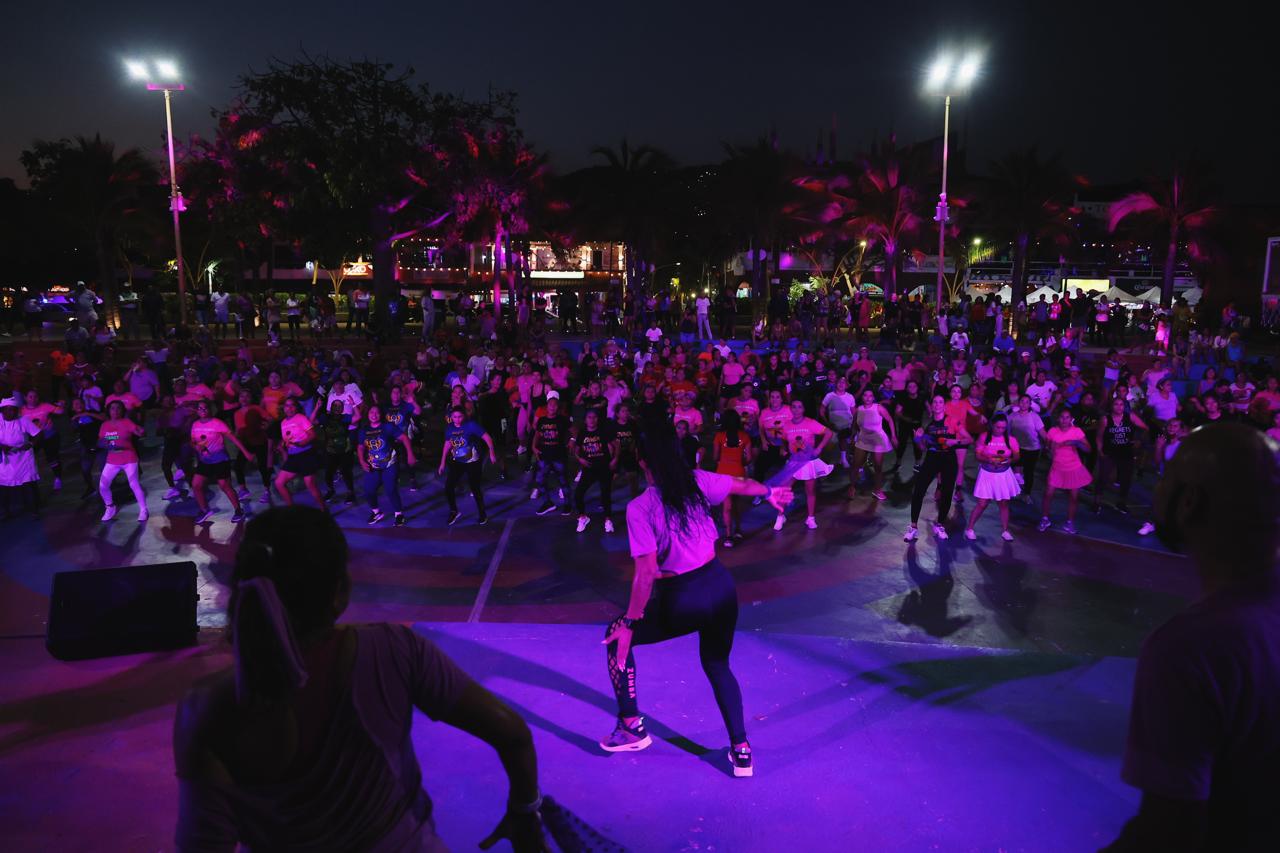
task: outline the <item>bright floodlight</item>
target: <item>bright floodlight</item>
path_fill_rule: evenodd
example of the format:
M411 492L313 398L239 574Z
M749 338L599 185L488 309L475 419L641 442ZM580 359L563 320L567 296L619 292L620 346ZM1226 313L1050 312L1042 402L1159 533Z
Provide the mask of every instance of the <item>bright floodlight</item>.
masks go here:
M136 80L146 80L149 75L148 66L143 62L135 60L126 60L125 65L130 77Z
M177 80L179 75L178 68L175 62L171 60L156 60L155 66L161 79L166 82L173 82Z
M956 82L961 87L966 87L972 83L976 77L980 68L981 62L981 58L975 54L970 54L961 64L956 75Z
M944 87L951 77L952 65L951 57L941 56L932 64L928 76L928 86L932 89L938 90Z

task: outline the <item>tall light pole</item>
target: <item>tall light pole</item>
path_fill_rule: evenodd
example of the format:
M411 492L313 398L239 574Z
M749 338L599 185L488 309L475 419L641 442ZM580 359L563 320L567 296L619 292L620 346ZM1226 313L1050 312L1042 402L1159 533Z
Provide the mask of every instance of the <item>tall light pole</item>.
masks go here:
M935 303L938 310L942 310L944 289L945 231L949 216L947 197L947 183L949 152L949 117L952 92L966 90L977 77L981 64L981 57L975 53L971 53L958 63L952 56L944 54L935 60L929 71L926 86L931 93L944 95L944 124L941 191L934 218L938 223L938 265L936 282Z
M172 120L171 94L176 91L184 91L184 85L176 81L179 75L176 64L170 60L157 60L150 62L128 59L125 64L131 78L145 82L148 91L162 91L164 95L169 174L170 178L170 206L173 222L176 257L180 323L185 326L187 319L185 269L180 232L180 214L186 207L177 183Z

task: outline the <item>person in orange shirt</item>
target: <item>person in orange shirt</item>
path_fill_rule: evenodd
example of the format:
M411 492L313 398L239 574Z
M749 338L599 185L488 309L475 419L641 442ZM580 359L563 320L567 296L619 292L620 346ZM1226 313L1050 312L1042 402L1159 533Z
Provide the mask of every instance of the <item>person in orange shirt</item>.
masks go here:
M723 414L721 422L722 429L716 435L713 442L713 458L716 466L715 473L744 479L752 458L752 444L742 428L741 419L736 410L730 409ZM741 529L741 507L732 495L721 504L725 533L721 546L732 549L734 542L744 539Z
M65 382L68 370L75 362L75 356L55 349L50 353L50 370L51 374L50 399L60 399L62 389Z

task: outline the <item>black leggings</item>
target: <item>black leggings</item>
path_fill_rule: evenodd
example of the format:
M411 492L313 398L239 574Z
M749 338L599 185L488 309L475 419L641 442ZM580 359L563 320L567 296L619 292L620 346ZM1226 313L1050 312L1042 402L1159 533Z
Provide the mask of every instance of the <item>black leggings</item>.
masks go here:
M449 508L451 512L457 512L456 491L457 484L465 474L467 478L469 487L473 495L478 513L485 514L485 508L481 477L482 471L480 461L465 463L449 462L446 471L445 493Z
M610 516L612 512L612 502L611 497L613 474L613 470L606 465L585 467L581 469L581 476L574 494L575 504L579 515L585 515L585 500L587 492L591 485L600 483L600 493L605 515Z
M41 437L40 443L46 460L54 477L59 479L61 475L61 436L58 432L54 431Z
M926 453L919 471L915 476L912 495L911 514L911 524L917 524L929 485L936 478L940 477L939 484L940 496L938 504L938 524L944 524L950 511L958 470L957 458L954 451L933 451Z
M1019 462L1023 476L1023 484L1022 493L1028 496L1031 492L1035 481L1036 470L1041 456L1041 449L1030 449L1022 448L1020 452L1020 458Z
M332 490L335 475L340 473L344 484L347 489L348 493L354 494L353 469L355 453L351 448L341 452L327 452L325 459L325 483L327 489Z
M782 467L784 463L780 447L771 444L766 446L761 451L754 464L755 480L765 484L769 475Z
M268 451L268 445L250 445L246 443L246 449L255 456L255 464L260 475L265 488L270 489L271 475L270 461ZM242 452L235 459L233 463L233 470L239 487L246 487L247 461L245 456Z
M632 646L652 644L696 632L699 636L699 653L701 664L710 683L732 744L746 742L746 735L740 686L729 665L738 612L737 592L731 575L717 558L703 566L684 574L657 579L644 617L633 625ZM639 716L636 686L636 667L633 653L628 654L624 670L616 666L616 642L607 645L607 663L621 718ZM606 632L606 637L618 623L616 619Z
M161 468L167 484L172 488L176 485L173 476L173 469L175 465L186 473L188 468L192 451L188 442L188 434L184 431L173 429L167 429L164 436L164 441L161 458Z
M905 456L907 448L911 446L916 465L922 461L918 450L915 446L913 439L915 429L920 427L920 423L913 423L898 419L896 426L897 441L896 452L896 465L900 466Z
M1100 505L1103 494L1113 481L1119 484L1118 503L1122 507L1126 505L1133 477L1135 460L1133 448L1129 446L1105 450L1097 456L1097 475L1094 482L1094 505Z

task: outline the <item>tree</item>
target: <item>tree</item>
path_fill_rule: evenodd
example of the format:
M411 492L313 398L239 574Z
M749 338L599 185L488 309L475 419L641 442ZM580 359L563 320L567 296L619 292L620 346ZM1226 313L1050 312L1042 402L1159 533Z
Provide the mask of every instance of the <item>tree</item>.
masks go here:
M1029 259L1036 244L1049 242L1063 249L1071 238L1070 218L1074 191L1079 182L1061 165L1059 154L1042 160L1035 145L1023 150L1011 152L991 165L991 176L982 185L980 191L982 220L997 234L1012 242L1012 260L1011 303L1015 306L1025 301Z
M604 164L585 171L587 192L580 198L577 221L603 224L624 246L628 286L641 293L646 287L657 245L666 229L666 213L663 203L676 162L661 149L648 145L633 147L625 137L616 149L605 146L593 147L591 154L604 160Z
M857 212L847 226L868 241L869 247L880 246L884 256L884 271L881 284L886 298L898 292L897 281L901 272L903 253L915 250L914 242L919 236L925 220L921 213L922 200L921 185L928 170L922 150L899 146L893 136L872 145L870 151L860 157L861 171L857 180Z
M77 136L74 140L38 141L21 155L21 161L29 177L33 193L43 199L74 240L81 241L91 248L96 263L98 282L109 305L116 286L116 263L119 245L126 234L158 229L158 213L164 209L159 173L154 163L138 149L131 148L117 154L113 143L96 135L92 138Z
M771 288L770 259L776 273L781 248L811 233L799 160L787 151L780 149L773 138L761 138L751 145L725 145L726 159L721 168L722 199L728 210L728 221L752 258L753 276L753 294L758 298L768 295Z
M1185 244L1188 258L1193 262L1206 262L1211 255L1212 231L1222 211L1209 202L1209 193L1205 186L1206 169L1196 163L1189 163L1177 168L1169 179L1150 179L1145 190L1132 193L1111 205L1108 219L1109 229L1113 232L1126 221L1135 234L1152 236L1152 245L1161 248L1157 255L1162 261L1161 307L1167 309L1172 306L1176 266L1181 244Z
M399 293L394 274L394 242L440 224L452 213L457 172L455 135L464 127L479 139L491 122L511 120L512 102L510 96L497 95L476 104L413 82L413 69L398 71L388 64L369 61L342 62L308 57L294 63L272 63L267 71L240 78L239 103L221 117L248 116L257 138L251 150L278 174L284 192L274 200L280 236L299 244L317 215L353 223L336 229L341 235L358 228L372 256L376 325L385 321L388 300ZM339 254L348 247L333 247Z

